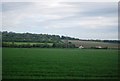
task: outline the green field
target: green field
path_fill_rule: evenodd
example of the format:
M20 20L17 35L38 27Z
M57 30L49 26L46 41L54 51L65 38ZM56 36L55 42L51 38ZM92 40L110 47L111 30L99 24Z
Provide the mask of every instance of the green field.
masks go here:
M111 50L95 49L65 49L39 48L3 48L2 53L3 51L3 79L115 79L117 78L118 64L118 51L116 50Z

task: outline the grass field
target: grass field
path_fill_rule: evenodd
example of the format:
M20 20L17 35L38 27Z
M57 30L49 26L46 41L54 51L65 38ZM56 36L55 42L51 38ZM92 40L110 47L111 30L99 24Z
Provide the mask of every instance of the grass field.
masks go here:
M100 49L96 50L90 49L60 49L36 48L3 48L3 79L116 79L117 77L118 65L117 67L118 61L118 51L116 50L104 50Z

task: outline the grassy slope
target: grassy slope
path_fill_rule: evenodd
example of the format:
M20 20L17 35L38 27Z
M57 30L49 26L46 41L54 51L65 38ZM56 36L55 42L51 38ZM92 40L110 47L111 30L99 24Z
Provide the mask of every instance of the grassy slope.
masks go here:
M98 46L106 47L111 48L118 48L118 44L112 43L98 42L89 41L85 41L73 40L68 40L68 41L73 43L74 44L78 47L81 45L82 45L86 48L88 48ZM64 41L63 39L62 41Z
M14 78L21 79L50 79L52 78L57 79L55 78L64 79L71 79L94 78L115 78L114 76L118 75L117 74L117 62L118 54L117 50L90 50L82 49L84 50L76 49L48 49L30 48L3 48L3 79L16 79Z

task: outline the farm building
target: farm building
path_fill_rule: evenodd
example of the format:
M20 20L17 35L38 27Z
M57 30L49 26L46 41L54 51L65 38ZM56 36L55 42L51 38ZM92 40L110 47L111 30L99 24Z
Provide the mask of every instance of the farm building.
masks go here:
M80 49L84 48L81 44L79 47Z
M94 48L98 48L101 49L103 47L101 46L97 46Z

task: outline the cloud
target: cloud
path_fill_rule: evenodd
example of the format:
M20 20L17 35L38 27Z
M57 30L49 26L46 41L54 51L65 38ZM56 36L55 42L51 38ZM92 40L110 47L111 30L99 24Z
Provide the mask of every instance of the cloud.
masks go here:
M58 1L71 2L119 2L119 0L83 0L85 1L81 0L50 0L52 1ZM49 0L2 0L2 2L42 2L40 1L48 2Z
M2 23L3 30L19 32L25 32L44 33L54 34L65 35L73 36L81 38L91 38L91 37L103 39L117 39L117 12L117 3L105 3L107 2L102 3L98 3L92 2L93 3L77 2L65 2L62 0L53 0L49 1L33 2L3 2L2 5L2 14L3 12L2 18L3 22ZM88 34L91 32L93 32L92 34ZM83 35L85 36L80 36L80 34ZM102 35L103 33L107 35ZM101 37L100 35L101 33Z

